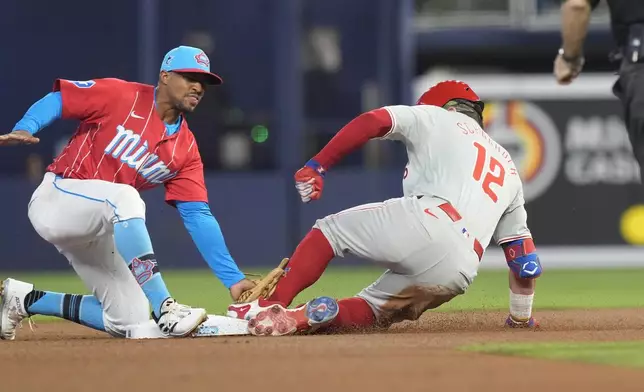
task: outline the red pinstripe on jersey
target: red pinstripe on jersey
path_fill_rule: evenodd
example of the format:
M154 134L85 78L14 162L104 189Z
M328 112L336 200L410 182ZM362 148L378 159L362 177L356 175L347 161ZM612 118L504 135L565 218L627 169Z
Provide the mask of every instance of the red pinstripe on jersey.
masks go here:
M188 127L187 122L183 120L179 131L171 136L165 136L165 126L155 111L154 92L153 86L113 79L99 79L88 82L76 82L58 79L53 90L61 92L63 103L63 118L80 120L80 125L60 155L49 165L48 170L66 178L85 179L95 179L130 185L140 190L150 189L163 184L166 189L166 200L207 201L207 194L203 178L203 166L194 136Z

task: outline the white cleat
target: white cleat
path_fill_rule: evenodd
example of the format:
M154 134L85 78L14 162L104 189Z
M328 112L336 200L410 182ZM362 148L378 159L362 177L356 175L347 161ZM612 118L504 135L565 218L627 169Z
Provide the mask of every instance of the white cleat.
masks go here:
M2 297L0 305L0 339L5 340L15 340L16 328L21 325L24 319L30 317L24 304L25 297L33 290L33 284L28 283L9 278L0 283L0 296Z
M239 319L247 320L247 321L254 317L260 312L266 310L270 307L276 303L272 302L261 299L258 299L251 302L240 304L231 304L228 308L226 316Z
M159 318L154 317L159 328L164 335L172 337L184 337L188 336L192 333L208 318L207 311L201 308L192 308L188 306L179 304L172 298L167 298L161 306Z

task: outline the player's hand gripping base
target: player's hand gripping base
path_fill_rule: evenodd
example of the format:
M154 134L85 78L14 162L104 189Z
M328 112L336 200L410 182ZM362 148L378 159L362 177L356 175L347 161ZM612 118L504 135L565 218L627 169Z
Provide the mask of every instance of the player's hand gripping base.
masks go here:
M286 272L285 270L289 260L288 258L284 258L279 265L271 271L265 276L258 279L251 280L256 284L253 288L243 291L235 301L236 304L248 303L260 298L267 299L274 291L277 284L281 278Z
M35 137L26 131L17 130L12 132L8 134L0 135L0 146L5 145L16 145L20 144L25 145L35 144L39 142L39 139Z

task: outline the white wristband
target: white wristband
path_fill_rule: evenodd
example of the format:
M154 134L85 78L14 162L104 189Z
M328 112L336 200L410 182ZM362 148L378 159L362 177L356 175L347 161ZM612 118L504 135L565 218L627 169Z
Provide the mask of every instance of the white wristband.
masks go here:
M510 289L510 313L513 318L518 321L526 321L530 319L531 315L534 294L529 295L515 294Z

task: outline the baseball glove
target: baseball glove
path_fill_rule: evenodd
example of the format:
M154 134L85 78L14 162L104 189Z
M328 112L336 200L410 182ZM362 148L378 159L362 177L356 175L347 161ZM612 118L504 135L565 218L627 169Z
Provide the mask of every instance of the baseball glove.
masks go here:
M274 291L277 284L285 273L285 269L289 261L289 258L285 258L280 262L279 266L270 271L266 276L262 277L261 276L257 279L251 279L256 285L251 289L244 291L240 296L235 303L239 304L242 303L248 303L260 298L265 299L269 297Z

